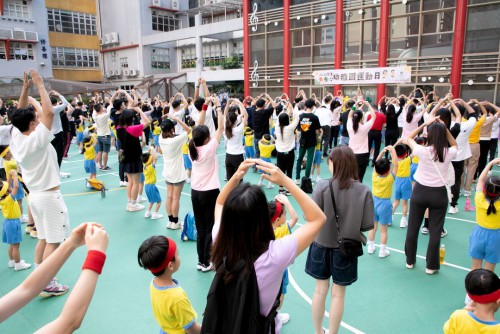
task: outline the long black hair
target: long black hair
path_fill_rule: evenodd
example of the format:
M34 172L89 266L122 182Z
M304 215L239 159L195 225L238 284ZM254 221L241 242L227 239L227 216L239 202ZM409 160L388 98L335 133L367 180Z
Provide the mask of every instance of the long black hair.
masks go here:
M136 114L135 110L128 109L124 109L120 114L118 122L118 126L123 128L129 126L133 124L135 115Z
M231 139L233 136L233 127L238 118L238 114L235 112L234 107L238 108L235 106L231 106L229 112L225 121L225 134L227 138L227 139Z
M496 214L497 212L495 205L495 203L500 197L500 178L495 176L490 176L490 177L486 179L483 191L486 198L489 203L489 206L487 210L487 215L490 215L491 213Z
M196 126L192 131L192 138L189 142L188 149L189 147L189 154L192 160L194 161L198 160L199 156L198 155L197 148L195 147L199 147L204 145L206 140L210 138L210 133L209 128L205 125L199 125L201 126Z
M387 121L392 120L397 120L397 117L395 107L393 104L389 104L387 107L386 112L386 117Z
M415 111L416 111L416 106L413 104L412 104L408 106L407 110L406 121L407 123L411 123L413 119Z
M449 129L451 128L451 120L452 122L451 112L449 109L445 108L440 108L435 115L440 116L440 120L443 121L448 130Z
M433 160L435 161L444 162L445 155L447 154L449 145L447 137L447 130L445 125L441 123L434 123L427 128L428 135L427 138L428 142L428 146L433 146L435 153Z
M290 123L290 118L288 114L286 113L281 113L278 117L279 127L280 125L280 132L283 139L284 133L284 127L288 126Z
M353 113L352 117L353 127L354 133L357 133L359 127L359 123L360 123L363 117L363 113L359 110L357 110Z

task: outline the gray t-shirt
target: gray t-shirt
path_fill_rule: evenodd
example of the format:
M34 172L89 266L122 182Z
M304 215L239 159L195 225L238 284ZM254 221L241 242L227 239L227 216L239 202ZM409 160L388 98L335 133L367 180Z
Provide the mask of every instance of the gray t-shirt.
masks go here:
M333 180L333 189L339 216L339 225L342 238L347 238L359 241L366 245L366 236L362 233L371 230L374 226L374 205L371 191L367 186L362 184L357 181L353 182L350 188L346 189L340 190L338 181ZM332 248L338 248L338 237L333 206L329 186L330 180L321 180L317 184L312 195L313 199L323 211L327 217L327 221L314 241L323 247Z

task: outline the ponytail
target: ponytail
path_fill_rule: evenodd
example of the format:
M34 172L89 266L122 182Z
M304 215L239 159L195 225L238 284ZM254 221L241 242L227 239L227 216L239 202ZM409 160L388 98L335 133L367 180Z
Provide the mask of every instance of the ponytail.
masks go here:
M227 138L228 139L234 138L233 137L233 128L234 124L237 120L237 116L239 116L234 112L230 112L227 116L226 120L225 121L225 134Z
M195 145L193 140L192 138L189 142L188 146L189 152L190 157L192 161L196 161L198 158L198 153Z
M500 178L496 177L490 177L485 181L485 185L483 191L483 192L487 201L489 204L487 211L487 215L493 214L497 214L497 211L495 205L496 201L498 201L500 196Z
M281 137L283 138L284 136L284 128L290 124L290 118L288 114L286 113L281 113L278 117L278 121L280 128Z
M412 104L413 105L408 106L406 118L406 122L409 123L411 123L413 119L414 113L416 110L416 106Z
M358 133L357 132L359 128L359 124L363 116L363 113L360 111L358 110L354 112L352 116L353 127L354 133Z
M189 154L191 158L192 162L198 160L199 156L197 149L197 147L200 147L204 145L206 140L210 138L210 132L207 126L203 125L199 125L201 126L196 126L192 131L192 138L189 142L188 148L189 150Z

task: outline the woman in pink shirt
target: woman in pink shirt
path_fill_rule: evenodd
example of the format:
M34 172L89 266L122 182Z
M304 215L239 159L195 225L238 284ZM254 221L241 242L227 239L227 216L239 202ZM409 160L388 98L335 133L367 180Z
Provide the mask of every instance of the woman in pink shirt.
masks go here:
M359 182L363 182L364 175L369 162L369 157L368 134L376 119L376 114L375 110L368 101L364 101L363 104L358 104L360 109L364 105L368 106L370 113L371 119L365 123L363 119L363 112L360 110L351 110L348 117L347 126L347 130L349 134L349 146L353 151L356 157L358 168L358 172Z
M216 200L219 194L220 183L219 182L219 165L216 151L221 139L224 129L224 119L218 99L207 100L207 104L214 104L218 114L218 127L214 137L210 138L210 129L205 125L198 125L192 131L192 138L189 143L189 155L192 162L191 197L197 232L197 247L198 259L197 270L207 272L211 270L210 259L210 249L212 242L211 236L214 222L214 212ZM202 108L198 124L204 124L207 108Z
M417 128L418 128L418 124L424 114L423 112L422 112L415 114L417 108L413 101L409 100L409 102L408 100L409 106L403 110L403 115L402 113L403 120L404 120L402 129L403 129L401 138L406 139L409 135L409 134Z

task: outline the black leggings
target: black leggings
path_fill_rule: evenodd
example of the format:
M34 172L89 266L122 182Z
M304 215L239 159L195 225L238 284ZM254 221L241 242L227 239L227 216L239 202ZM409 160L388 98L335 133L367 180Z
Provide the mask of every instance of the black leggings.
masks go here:
M191 197L197 232L197 244L198 262L207 266L210 264L210 250L212 242L212 231L214 223L214 212L217 198L219 194L219 189L212 189L214 190L202 191L191 190Z
M358 172L359 182L362 183L369 161L369 153L364 153L362 154L355 154L356 160L357 160Z
M454 170L455 178L455 182L453 186L452 185L451 190L453 197L451 202L451 206L455 207L457 205L460 194L461 180L464 168L464 161L452 161L452 163Z
M396 127L396 129L386 129L385 136L385 146L393 145L397 142L399 135L399 131ZM389 154L388 150L387 152L386 150L385 157L388 158ZM378 157L374 156L375 159Z
M331 126L330 136L329 141L329 147L331 148L336 147L338 143L338 139L340 130L340 125L336 125L338 126ZM332 141L334 145L333 147L332 145Z
M486 166L490 149L490 144L491 140L480 140L479 144L480 146L480 153L477 170L476 171L476 177L475 179L479 178L479 177Z
M491 161L495 159L497 147L498 147L498 139L494 138L492 138L490 142L490 154L489 161Z
M57 159L59 167L61 166L65 148L65 142L64 133L60 132L56 134L55 133L54 138L51 142L51 143L55 150L57 155Z
M292 173L294 164L295 156L295 152L293 148L291 151L287 152L278 152L277 155L277 167L281 169L281 171L285 174L290 178L292 178Z
M430 187L424 186L416 182L411 195L409 213L407 232L405 245L406 263L410 265L415 265L419 232L426 209L429 209L429 239L426 256L427 268L432 270L436 270L440 268L439 256L439 252L441 237L441 233L443 229L448 204L448 200L446 187Z
M227 180L230 180L237 170L242 162L244 161L244 154L234 155L226 153L225 165L226 169L226 174Z

